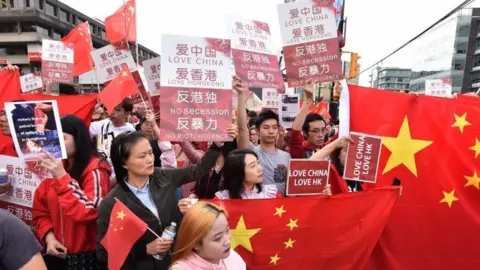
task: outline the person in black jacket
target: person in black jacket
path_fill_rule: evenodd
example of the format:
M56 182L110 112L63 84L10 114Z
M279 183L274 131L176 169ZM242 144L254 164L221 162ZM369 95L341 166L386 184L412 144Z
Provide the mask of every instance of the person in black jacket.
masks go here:
M172 169L154 168L154 162L153 151L147 138L140 132L125 132L116 137L113 141L110 155L117 178L118 184L103 200L99 208L99 216L97 220L97 258L106 265L108 261L108 255L101 242L109 226L110 215L114 204L117 199L127 206L134 214L147 223L149 227L159 235L162 235L163 230L173 222L180 224L182 216L178 207L174 189L182 185L202 178L209 173L220 153L220 144L213 143L203 157L197 164L182 168ZM140 269L144 270L157 269L168 269L171 259L170 250L174 241L157 238L152 232L148 231L134 244L121 269L126 270ZM161 260L155 259L152 255L166 253L165 259Z

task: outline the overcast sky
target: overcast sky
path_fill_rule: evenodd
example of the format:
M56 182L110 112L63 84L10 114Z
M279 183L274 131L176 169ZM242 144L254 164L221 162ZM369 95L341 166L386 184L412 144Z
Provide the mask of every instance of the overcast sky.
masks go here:
M229 14L268 22L272 31L274 46L281 48L280 33L277 14L277 6L284 0L137 0L137 18L139 43L159 53L161 48L161 34L172 34L228 38L224 22ZM437 20L463 1L463 0L355 0L345 0L346 15L348 19L345 50L358 52L362 58L360 62L362 69L367 67L379 60ZM60 0L91 17L96 17L103 20L123 4L123 0ZM411 67L411 53L405 50L383 63L384 66L390 66ZM368 71L361 75L360 83L364 85L368 84ZM472 6L480 7L480 0L478 0Z

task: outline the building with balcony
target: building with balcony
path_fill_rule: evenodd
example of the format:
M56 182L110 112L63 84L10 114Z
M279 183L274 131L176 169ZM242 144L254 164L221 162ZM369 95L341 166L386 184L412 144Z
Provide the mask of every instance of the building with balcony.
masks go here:
M480 13L480 8L465 8L456 13L415 41L414 43L416 50L412 67L412 74L410 82L410 89L412 92L425 93L425 81L436 79L452 79L452 93L465 93L478 90L480 83L480 32L478 20Z
M110 44L105 38L105 28L103 22L97 19L89 17L57 0L2 0L0 6L0 62L10 61L21 68L21 73L24 74L39 70L41 58L41 44L43 39L48 39L59 40L66 35L78 24L88 21L92 37L93 47L96 49ZM138 54L140 63L147 59L157 57L159 54L139 44ZM136 59L136 48L135 44L129 44L134 59Z
M394 67L378 67L373 71L376 72L375 86L371 86L376 88L390 90L398 91L403 90L408 90L410 85L411 69L400 68Z

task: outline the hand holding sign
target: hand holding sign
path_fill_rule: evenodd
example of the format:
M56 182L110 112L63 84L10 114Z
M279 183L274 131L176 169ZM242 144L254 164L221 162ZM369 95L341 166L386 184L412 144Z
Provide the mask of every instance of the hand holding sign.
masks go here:
M316 80L311 79L307 79L304 84L304 88L305 100L313 100L314 85L316 82Z
M236 139L238 135L238 126L235 124L233 124L229 126L227 130L228 135L234 139Z
M46 158L40 158L38 162L39 166L43 168L48 169L56 179L60 179L61 178L65 175L67 174L64 168L62 160L57 160L52 154L47 151L43 149L42 148L42 152L45 154Z
M374 183L376 182L382 142L382 138L353 132L351 134L351 139L353 139L355 146L348 147L346 162L345 164L344 177L346 179L363 182Z
M238 92L236 93L245 93L249 90L243 86L241 79L237 76L233 76L232 80L232 84L233 88Z

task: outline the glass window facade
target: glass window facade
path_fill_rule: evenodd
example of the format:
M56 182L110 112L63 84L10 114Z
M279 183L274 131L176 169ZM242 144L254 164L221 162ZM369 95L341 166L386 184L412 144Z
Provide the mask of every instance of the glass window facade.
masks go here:
M61 21L67 22L71 21L69 19L69 14L67 12L60 9L59 12L59 17Z
M45 3L45 12L50 15L55 16L56 16L56 10L54 6L46 2Z
M417 45L416 53L414 55L414 63L412 66L412 77L410 83L410 91L423 92L425 89L425 80L438 79L452 79L452 92L460 92L463 86L462 84L467 62L467 53L469 41L471 40L470 36L472 21L472 9L463 9L456 14L427 33L416 41Z

